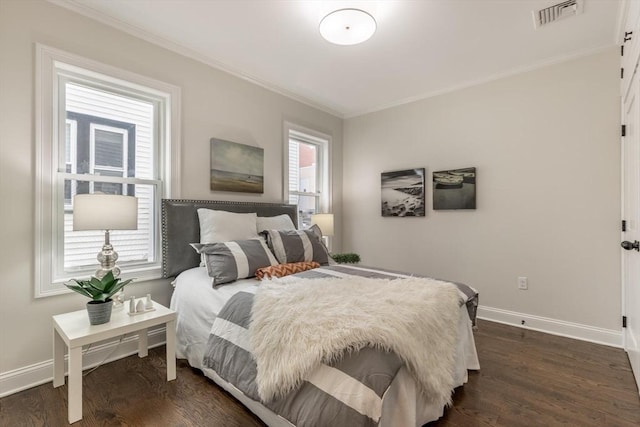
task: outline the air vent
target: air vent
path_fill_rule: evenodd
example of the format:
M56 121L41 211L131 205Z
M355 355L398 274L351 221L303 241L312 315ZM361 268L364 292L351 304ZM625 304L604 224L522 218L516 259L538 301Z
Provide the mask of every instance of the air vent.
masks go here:
M577 15L583 12L583 0L568 0L540 10L533 11L534 26L536 29L542 26L547 25L556 21Z

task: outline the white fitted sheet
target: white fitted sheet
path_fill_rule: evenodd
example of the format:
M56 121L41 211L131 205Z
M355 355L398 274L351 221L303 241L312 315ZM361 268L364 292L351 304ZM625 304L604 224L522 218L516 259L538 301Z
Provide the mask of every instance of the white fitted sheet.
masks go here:
M177 312L177 328L176 351L177 357L187 359L191 366L200 369L210 378L230 393L270 426L291 426L291 424L259 403L248 398L238 389L221 378L213 371L202 367L202 360L211 327L217 314L231 296L240 291L255 292L259 282L254 279L244 279L214 289L205 267L197 267L181 273L174 282L175 286L170 307ZM404 366L399 372L384 396L380 426L420 426L441 417L444 409L424 400L417 391L415 382ZM456 356L456 386L462 385L467 381L468 369L475 370L480 369L471 324L466 307L463 305L460 310L459 325L459 337Z

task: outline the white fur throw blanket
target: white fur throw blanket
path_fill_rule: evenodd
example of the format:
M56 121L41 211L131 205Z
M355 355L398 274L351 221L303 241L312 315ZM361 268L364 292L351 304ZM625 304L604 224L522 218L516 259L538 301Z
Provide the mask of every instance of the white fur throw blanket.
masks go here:
M389 279L373 279L360 277L304 279L288 277L271 281L263 281L255 295L249 332L253 354L257 364L257 386L260 397L265 401L282 396L294 389L321 364L339 360L347 352L356 351L368 346L395 352L406 365L417 381L418 386L427 398L442 405L450 404L454 381L455 353L460 302L458 290L453 284L425 278Z

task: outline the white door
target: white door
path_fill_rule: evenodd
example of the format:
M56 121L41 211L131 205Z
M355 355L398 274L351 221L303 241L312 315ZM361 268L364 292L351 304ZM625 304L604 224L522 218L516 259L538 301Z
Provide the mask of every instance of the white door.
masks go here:
M640 386L640 246L635 244L640 240L640 96L640 84L638 75L634 75L629 89L624 98L623 120L626 126L625 135L622 139L622 152L623 218L626 222L626 231L622 231L623 249L623 314L626 318L626 327L624 331L624 341L636 382Z

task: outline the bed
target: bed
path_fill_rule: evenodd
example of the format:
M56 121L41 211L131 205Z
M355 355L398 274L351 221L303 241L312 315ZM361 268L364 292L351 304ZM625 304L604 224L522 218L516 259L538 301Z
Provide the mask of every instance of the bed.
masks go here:
M420 426L441 417L453 390L467 381L468 370L480 369L472 331L478 294L470 287L377 268L327 264L266 282L251 278L239 278L218 287L211 275L211 265L201 266L205 258L190 246L202 240L198 209L257 215L268 219L286 215L297 225L297 208L293 205L192 200L162 200L163 276L175 278L171 308L177 311L177 357L183 358L232 395L269 426L319 426L323 425ZM406 310L388 310L383 320L370 318L388 299L390 304L398 304L398 297L405 306L421 304L427 288L434 288L426 303L432 310L421 310L407 327L421 332L405 342L389 335L409 336L410 332L389 334L403 328L394 323ZM349 341L342 350L337 350L342 343L336 336L353 340L354 330L358 333L356 343ZM307 324L304 329L291 325ZM292 236L303 231L288 231Z

